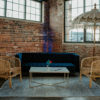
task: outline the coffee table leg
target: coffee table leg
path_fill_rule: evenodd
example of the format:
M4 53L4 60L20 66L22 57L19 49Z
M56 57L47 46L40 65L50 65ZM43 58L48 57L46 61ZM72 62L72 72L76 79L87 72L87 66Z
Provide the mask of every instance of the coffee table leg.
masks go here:
M64 73L64 82L66 79L66 73Z
M69 85L69 73L67 73L67 77L68 83Z
M31 87L32 77L32 73L30 72L29 74L30 78L29 83L29 87Z

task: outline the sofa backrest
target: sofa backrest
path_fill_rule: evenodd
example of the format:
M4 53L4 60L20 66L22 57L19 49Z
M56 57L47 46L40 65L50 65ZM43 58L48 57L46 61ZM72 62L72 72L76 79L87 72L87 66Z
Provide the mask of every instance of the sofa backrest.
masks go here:
M49 58L48 56L49 60L50 60L55 63L63 63L70 62L68 63L73 62L73 54L69 53L53 53L49 54Z
M77 54L73 53L19 53L19 56L22 62L22 63L35 62L44 62L44 63L48 60L50 60L54 63L63 63L70 62L68 63L72 62L70 63L75 63L75 59L77 59L74 57L79 56Z
M48 55L44 53L22 53L22 61L25 62L46 62L48 57Z

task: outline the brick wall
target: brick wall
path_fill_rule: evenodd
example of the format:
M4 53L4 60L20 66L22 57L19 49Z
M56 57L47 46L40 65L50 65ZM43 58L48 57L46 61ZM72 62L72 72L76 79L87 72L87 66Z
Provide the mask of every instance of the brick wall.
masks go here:
M49 13L50 17L49 15L50 19L50 27L54 32L54 40L53 45L54 43L53 48L54 46L53 51L56 52L63 52L62 49L62 41L63 35L62 35L64 31L64 0L49 0L50 8L50 15Z
M0 54L6 54L4 53L11 54L19 52L41 52L43 51L42 47L43 43L43 39L42 24L38 23L34 23L32 22L12 19L6 18L0 18Z
M64 43L64 0L49 0L50 8L50 15L49 13L50 17L50 27L55 33L56 31L54 38L55 42L54 40L54 49L55 47L54 51L61 52L74 52L79 54L81 58L88 56L92 56L93 54L93 44L81 44L73 43L75 44L71 43ZM100 55L100 45L98 45L100 44L96 45L96 55Z

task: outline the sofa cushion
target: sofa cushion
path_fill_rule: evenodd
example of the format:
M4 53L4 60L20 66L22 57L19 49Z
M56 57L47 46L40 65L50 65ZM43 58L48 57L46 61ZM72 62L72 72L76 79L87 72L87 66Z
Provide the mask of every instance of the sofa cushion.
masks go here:
M50 67L75 67L75 65L71 63L52 63L51 62ZM44 67L48 64L44 63L36 63L30 62L32 63L27 63L23 64L23 66L27 66L40 67Z
M75 67L75 65L71 63L52 63L51 62L50 67Z
M35 63L31 62L29 63L25 63L24 62L23 67L25 66L29 66L32 67L30 66L37 67L45 67L46 65L46 63Z

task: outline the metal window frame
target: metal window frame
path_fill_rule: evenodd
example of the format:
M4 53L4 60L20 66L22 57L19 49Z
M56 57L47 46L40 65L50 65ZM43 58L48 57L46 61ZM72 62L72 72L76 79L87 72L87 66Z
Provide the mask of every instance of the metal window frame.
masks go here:
M30 20L28 21L38 22L42 22L42 1L40 0L41 1L37 0L32 0L39 3L40 3L40 13L39 17L40 15L40 20L38 21L34 20ZM24 18L23 19L19 18L19 10L17 11L18 13L18 18L14 18L12 14L12 18L11 16L10 18L24 20L22 19L27 20L26 17L26 13L27 15L26 10L26 5L27 1L25 0L24 4L25 2L24 7L24 13L23 11L24 15ZM8 18L10 17L7 17L7 2L9 1L5 0L4 1L4 16L0 16L2 17L6 17ZM13 8L11 10L13 13ZM12 3L13 5L13 0ZM18 5L19 7L19 2Z

